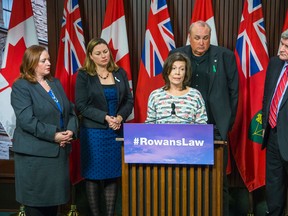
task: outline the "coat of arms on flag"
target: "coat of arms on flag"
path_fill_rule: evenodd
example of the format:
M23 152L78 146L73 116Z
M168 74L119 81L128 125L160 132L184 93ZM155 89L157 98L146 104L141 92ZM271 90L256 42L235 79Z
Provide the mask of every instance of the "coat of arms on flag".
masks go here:
M249 191L252 191L264 185L265 185L265 164L266 158L265 151L261 151L262 135L262 102L264 90L264 84L266 73L266 69L269 61L267 48L263 14L262 13L262 6L260 0L245 0L236 46L235 53L239 74L239 97L237 115L230 137L230 147L240 174L245 184ZM253 165L251 165L251 160L253 159Z

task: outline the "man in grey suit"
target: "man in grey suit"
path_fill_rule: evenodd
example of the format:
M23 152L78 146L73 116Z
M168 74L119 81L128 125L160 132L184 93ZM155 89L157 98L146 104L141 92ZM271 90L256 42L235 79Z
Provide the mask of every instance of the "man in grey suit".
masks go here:
M235 119L238 101L238 74L235 57L232 51L220 46L214 46L210 44L211 30L210 26L205 21L198 21L193 23L192 23L189 29L189 39L190 45L184 46L173 50L169 53L181 52L186 54L190 58L192 66L192 72L191 87L195 88L200 91L204 99L208 118L208 124L214 124L214 140L227 140L227 134L232 128ZM224 174L223 183L223 215L229 215L229 199L228 184L226 174ZM224 149L224 172L226 169L228 158L227 146Z
M287 89L288 71L288 30L282 32L279 56L270 59L266 74L266 79L265 83L262 113L263 113L262 120L264 132L263 148L266 148L266 197L268 209L267 215L278 215L276 216L284 215L286 201L286 197L288 177L288 108L288 93Z

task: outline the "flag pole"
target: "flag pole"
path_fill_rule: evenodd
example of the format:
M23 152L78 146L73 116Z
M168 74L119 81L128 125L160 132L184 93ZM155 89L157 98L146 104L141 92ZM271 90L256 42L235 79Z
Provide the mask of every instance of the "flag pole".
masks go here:
M75 189L75 185L72 185L72 192L71 203L70 210L67 215L68 216L79 216L79 211L78 213L77 207L75 201L76 193Z
M253 192L249 192L248 196L249 206L247 216L254 216L254 212L253 214L254 211L253 206L254 206L253 201Z
M20 206L19 212L17 216L26 216L25 211L25 207L22 203Z

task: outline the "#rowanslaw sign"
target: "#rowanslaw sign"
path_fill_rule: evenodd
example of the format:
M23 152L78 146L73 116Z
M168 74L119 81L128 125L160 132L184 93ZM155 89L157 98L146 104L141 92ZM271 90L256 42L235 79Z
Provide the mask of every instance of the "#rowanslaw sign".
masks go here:
M124 159L125 163L136 163L159 164L184 164L207 165L214 165L214 148L213 129L213 125L207 124L196 125L190 124L152 124L130 123L124 123Z

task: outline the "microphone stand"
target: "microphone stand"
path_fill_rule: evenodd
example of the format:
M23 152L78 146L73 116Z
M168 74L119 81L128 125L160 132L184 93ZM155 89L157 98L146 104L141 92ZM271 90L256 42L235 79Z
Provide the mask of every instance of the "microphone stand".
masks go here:
M180 119L187 121L187 119L179 116L177 115L175 109L176 107L174 102L172 103L171 104L171 109L172 107L171 114L169 116L165 116L160 118L156 118L152 120L146 122L144 123L149 123L164 119L174 116L175 116Z
M170 115L169 116L165 116L160 118L156 118L152 120L145 122L146 123L156 122L156 121L168 118L174 115L176 115L175 110L175 104L173 103L171 103L171 106L172 110Z
M176 113L174 116L180 119L187 121L187 119L177 115Z
M179 116L177 115L175 109L176 107L174 102L172 103L171 104L171 109L172 107L171 115L174 116L175 116L180 119L187 121L187 119Z
M165 116L160 118L156 118L152 120L151 120L143 123L147 123L156 122L156 121L168 118L172 116L172 112L169 116Z

